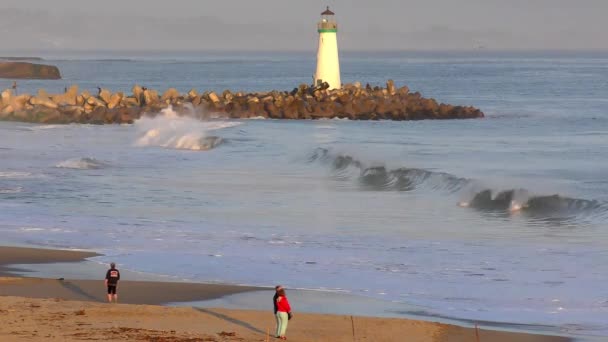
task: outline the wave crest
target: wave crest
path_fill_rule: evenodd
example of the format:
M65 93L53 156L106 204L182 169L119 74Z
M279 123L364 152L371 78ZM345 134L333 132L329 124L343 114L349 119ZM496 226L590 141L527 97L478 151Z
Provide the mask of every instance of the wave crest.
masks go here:
M380 191L410 191L422 188L452 192L457 192L470 183L469 179L461 178L442 172L437 172L416 168L408 168L404 167L395 169L389 169L385 166L368 166L351 156L343 154L334 154L330 150L323 148L318 148L309 156L309 162L320 162L331 167L333 178L344 180L355 179L363 190Z

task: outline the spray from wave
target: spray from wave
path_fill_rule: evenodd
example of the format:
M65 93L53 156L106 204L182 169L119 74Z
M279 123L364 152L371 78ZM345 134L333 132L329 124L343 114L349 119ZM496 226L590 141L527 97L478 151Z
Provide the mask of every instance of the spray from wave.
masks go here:
M537 195L526 189L495 190L484 186L477 181L466 178L462 178L446 173L433 171L417 168L402 168L390 169L385 166L369 166L349 155L336 153L324 148L318 148L309 155L308 162L318 162L328 166L334 179L344 181L355 181L361 190L374 191L440 191L450 195L460 197L459 206L471 208L484 212L498 212L507 213L522 212L533 218L539 218L574 219L593 216L600 217L608 216L608 203L595 200L573 198L557 194L551 195Z
M135 124L140 136L135 143L136 146L155 146L173 149L178 149L198 151L212 150L226 141L218 136L208 135L209 131L217 130L237 126L241 124L240 122L216 121L202 121L191 116L179 116L171 106L161 111L160 115L153 117L143 117L135 122Z
M107 165L106 163L99 161L93 158L88 158L75 158L66 160L58 163L54 166L58 168L75 169L86 170L101 169L106 167Z

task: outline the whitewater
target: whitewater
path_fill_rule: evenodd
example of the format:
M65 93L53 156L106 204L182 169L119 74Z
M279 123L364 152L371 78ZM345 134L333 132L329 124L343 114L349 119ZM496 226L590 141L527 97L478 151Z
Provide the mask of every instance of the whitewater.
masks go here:
M425 94L452 103L474 104L489 115L484 120L399 122L239 120L215 119L204 121L169 110L126 126L0 124L0 233L4 244L93 249L104 254L98 262L116 261L124 269L188 280L271 286L280 283L289 287L337 291L391 302L389 315L412 314L409 304L418 307L416 314L465 320L526 324L563 333L608 336L608 179L608 114L605 102L608 57L536 56L415 56L387 54L372 58L376 67L370 69L369 56L344 56L344 80L351 81L364 76L372 82L391 77ZM87 84L87 76L116 91L133 84L121 71L128 67L150 87L168 88L155 78L145 78L165 66L175 73L162 78L181 88L286 88L294 82L285 70L307 78L305 57L286 55L271 63L255 61L231 65L189 62L99 62L118 77L86 73L91 62L57 61L72 81ZM204 76L218 72L214 85ZM41 86L39 80L24 86Z

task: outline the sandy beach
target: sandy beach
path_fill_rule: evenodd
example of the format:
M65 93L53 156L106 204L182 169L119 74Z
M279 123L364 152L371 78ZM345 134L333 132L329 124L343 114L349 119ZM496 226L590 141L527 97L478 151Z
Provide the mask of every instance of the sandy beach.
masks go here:
M2 274L0 281L0 341L71 341L92 340L157 341L265 341L274 328L274 318L271 312L248 310L237 310L160 306L164 303L198 301L260 289L252 287L210 284L121 280L119 291L121 304L104 304L105 293L102 280L54 279L21 277L13 276L8 265L14 264L72 262L80 262L96 253L13 247L0 247L0 267ZM405 319L363 317L343 315L296 313L288 331L288 339L294 341L488 341L558 342L571 340L567 338L481 329L476 333L475 329L440 323Z

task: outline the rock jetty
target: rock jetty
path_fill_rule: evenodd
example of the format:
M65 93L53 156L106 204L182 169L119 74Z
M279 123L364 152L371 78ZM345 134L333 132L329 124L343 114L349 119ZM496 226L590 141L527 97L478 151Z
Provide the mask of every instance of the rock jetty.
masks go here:
M304 84L290 91L277 91L250 93L225 91L221 93L211 92L200 93L194 89L184 94L173 88L169 89L162 93L136 85L128 95L122 92L112 92L101 87L95 95L87 91L79 92L78 86L72 86L62 94L50 94L40 89L36 95L23 94L17 96L9 89L2 92L0 100L0 120L6 120L45 123L84 123L97 124L130 123L144 115L154 116L163 109L171 106L179 113L188 113L202 119L213 117L235 118L307 119L344 118L355 120L402 120L482 118L484 114L477 108L439 103L434 99L424 98L417 92L412 93L407 86L397 88L392 80L388 80L386 87L363 86L359 83L349 84L340 89L329 90L327 86L313 87Z
M17 79L61 79L61 75L59 70L56 66L23 62L17 62L12 61L8 62L0 62L0 78Z

